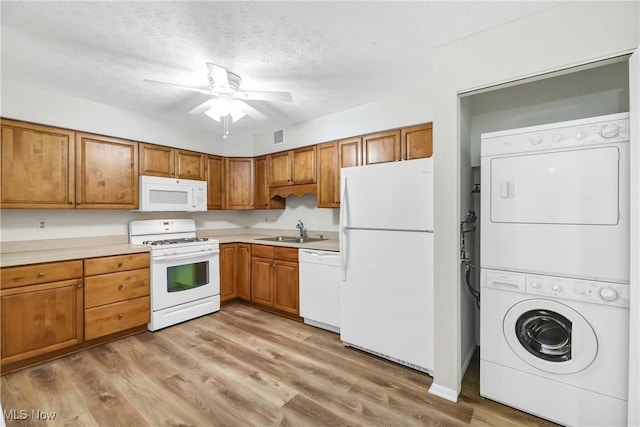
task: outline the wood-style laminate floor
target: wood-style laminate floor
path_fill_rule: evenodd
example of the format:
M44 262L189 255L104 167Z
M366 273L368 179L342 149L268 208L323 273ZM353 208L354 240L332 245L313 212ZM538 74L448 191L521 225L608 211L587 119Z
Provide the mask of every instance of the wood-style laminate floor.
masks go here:
M474 360L465 377L459 403L448 402L427 392L432 380L429 376L342 345L338 335L237 303L226 306L219 312L153 333L147 332L1 377L1 402L5 415L14 409L14 418L28 418L23 420L6 420L7 426L71 425L76 426L244 426L405 426L428 425L455 426L513 426L552 425L546 421L479 397L478 360ZM54 422L32 419L33 411L55 412Z

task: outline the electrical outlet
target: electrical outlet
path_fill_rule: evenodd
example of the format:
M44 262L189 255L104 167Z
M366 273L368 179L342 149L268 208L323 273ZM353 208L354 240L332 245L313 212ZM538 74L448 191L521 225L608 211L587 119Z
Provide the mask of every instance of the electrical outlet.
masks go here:
M38 219L37 222L37 230L40 231L46 231L47 229L47 219Z

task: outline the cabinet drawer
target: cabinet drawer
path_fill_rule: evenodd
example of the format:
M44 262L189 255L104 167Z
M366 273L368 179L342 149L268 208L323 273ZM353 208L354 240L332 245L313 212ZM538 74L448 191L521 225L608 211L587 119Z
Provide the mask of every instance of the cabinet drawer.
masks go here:
M149 253L139 253L137 254L132 254L108 257L94 258L84 260L85 276L88 276L121 271L131 270L149 267Z
M274 247L274 253L275 251L274 258L280 260L296 262L298 261L298 248L278 247Z
M150 298L147 296L125 301L106 305L85 310L85 340L89 340L132 328L143 325L149 322L150 314Z
M85 280L85 308L89 308L149 295L149 289L150 277L148 268L134 270L88 277Z
M274 255L274 248L273 246L265 245L252 245L252 256L254 257L267 258L273 259Z
M8 267L0 269L0 288L5 289L27 285L58 281L77 278L81 278L83 274L82 263L81 259L72 261L36 264L27 266Z

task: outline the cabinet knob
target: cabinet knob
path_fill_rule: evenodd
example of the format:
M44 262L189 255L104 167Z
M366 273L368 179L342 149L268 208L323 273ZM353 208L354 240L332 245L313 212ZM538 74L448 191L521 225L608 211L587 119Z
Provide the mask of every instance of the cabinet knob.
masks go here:
M122 314L118 314L118 319L122 319L124 316L124 314L120 313Z
M42 277L46 274L43 272L39 272L38 275L38 277Z
M78 284L77 287L77 288L81 288L84 286L82 284Z
M117 266L119 268L123 266L123 263L121 262L119 262Z
M76 202L76 205L78 205L82 204L82 201L80 200Z
M276 268L274 267L276 266L274 262L271 267L274 268Z
M123 284L119 284L118 287L119 290L122 290L124 286Z
M67 203L70 205L74 204L73 203L73 201L71 200Z

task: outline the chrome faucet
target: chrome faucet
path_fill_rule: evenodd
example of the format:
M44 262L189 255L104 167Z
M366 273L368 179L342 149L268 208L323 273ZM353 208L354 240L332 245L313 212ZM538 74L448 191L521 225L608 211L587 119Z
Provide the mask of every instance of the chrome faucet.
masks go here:
M304 239L305 235L306 235L306 231L304 227L304 225L301 220L298 220L298 224L296 226L300 231L300 239Z

